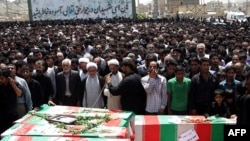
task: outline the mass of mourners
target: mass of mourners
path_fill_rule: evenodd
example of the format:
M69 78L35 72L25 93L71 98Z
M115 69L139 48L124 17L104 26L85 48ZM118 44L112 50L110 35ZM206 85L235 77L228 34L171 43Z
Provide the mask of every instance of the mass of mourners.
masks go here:
M132 111L137 115L192 115L219 116L227 118L237 118L237 124L250 124L250 113L245 110L249 108L250 88L250 29L249 22L234 22L222 24L214 24L201 18L173 18L158 19L129 19L123 18L105 19L87 19L34 21L0 22L0 133L9 128L15 120L19 119L30 111L38 111L42 104L86 107L91 108L103 108L114 110Z

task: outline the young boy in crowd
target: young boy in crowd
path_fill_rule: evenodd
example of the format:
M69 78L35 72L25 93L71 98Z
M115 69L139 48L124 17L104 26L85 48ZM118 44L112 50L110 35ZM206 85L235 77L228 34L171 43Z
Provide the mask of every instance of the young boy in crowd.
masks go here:
M186 115L188 112L188 94L190 89L191 81L189 78L183 76L185 75L184 69L182 66L178 65L175 70L175 77L169 80L168 81L167 85L168 103L168 114L177 115Z
M231 115L230 116L231 118L235 118L235 117L237 113L236 103L235 99L235 95L232 89L226 89L225 92L225 102L229 109Z
M229 108L224 101L224 91L221 89L216 89L214 92L214 100L208 108L207 112L205 114L206 117L212 116L216 116L228 118L230 117L230 112Z

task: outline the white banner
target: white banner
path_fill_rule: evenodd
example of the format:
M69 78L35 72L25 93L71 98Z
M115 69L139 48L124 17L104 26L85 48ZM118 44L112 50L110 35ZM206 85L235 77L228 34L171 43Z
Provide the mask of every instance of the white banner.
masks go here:
M36 21L39 20L44 20L65 19L87 19L92 18L90 19L103 18L112 18L116 17L133 18L133 4L132 4L134 0L31 0L31 8L32 20Z

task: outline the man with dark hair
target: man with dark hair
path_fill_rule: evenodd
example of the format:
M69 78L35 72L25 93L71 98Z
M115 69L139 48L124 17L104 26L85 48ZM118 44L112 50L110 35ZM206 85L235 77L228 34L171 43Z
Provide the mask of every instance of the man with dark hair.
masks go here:
M142 77L148 74L148 68L147 67L149 66L149 62L153 61L157 61L157 57L153 52L152 54L151 52L147 54L145 59L145 63L137 67L138 73L141 77Z
M218 71L222 71L224 68L224 67L220 65L220 61L219 56L217 53L212 53L212 55L211 53L209 57L210 61L210 69L211 71L215 71L216 74Z
M246 89L245 94L243 94L238 98L237 103L238 110L237 119L237 124L241 125L245 125L249 126L250 124L250 111L249 113L250 105L250 71L249 71L247 72L246 73L245 77Z
M191 114L196 115L196 114L200 115L204 115L204 114L213 100L213 95L214 91L218 86L218 84L214 75L209 72L209 59L205 57L201 57L203 58L200 58L200 73L197 74L192 77L190 93L189 95L190 109Z
M22 89L23 95L22 97L18 97L17 100L17 110L19 117L19 118L25 115L27 112L32 110L32 101L30 91L26 82L24 79L16 75L16 68L14 64L8 64L7 68L10 70L10 77L15 80L15 82L19 84Z
M28 85L29 89L31 93L31 96L33 105L33 109L35 110L39 110L40 106L42 105L43 95L43 91L42 87L38 81L32 78L32 74L33 70L27 65L26 65L22 67L22 77L24 78Z
M111 80L108 76L106 79L106 83L108 84L108 88L111 94L114 95L121 95L121 102L122 110L131 111L132 111L136 114L140 115L144 114L145 107L146 101L146 92L143 86L142 85L140 76L137 74L136 74L134 70L136 69L134 65L134 63L132 59L128 57L124 57L126 58L123 58L122 70L125 75L125 76L118 86L114 87L111 83Z
M22 95L22 91L17 82L16 84L14 79L10 77L10 70L7 68L3 68L1 69L0 70L0 111L0 133L1 133L11 127L14 121L18 119L17 106L17 97L23 96Z
M177 65L177 64L176 60L171 57L166 56L165 59L165 63L166 65L164 69L160 70L159 74L163 75L166 79L167 81L175 76L175 73L174 72Z
M145 110L146 114L151 115L164 114L164 111L167 104L167 85L166 78L163 76L158 74L159 68L159 64L155 61L151 61L149 64L148 71L148 75L142 77L141 81L145 90L146 90L147 94L147 99L146 108Z
M199 73L200 69L200 59L199 61L198 57L194 56L195 57L191 57L189 60L189 67L186 74L184 75L187 77L191 79L192 79L192 78L195 74Z
M187 115L188 113L188 97L191 83L191 79L184 77L185 73L184 69L181 65L177 65L175 71L175 77L169 80L168 81L167 85L168 103L168 114L179 115Z
M36 68L35 72L32 76L32 78L38 81L42 87L44 94L44 96L42 102L44 104L48 104L48 102L52 100L54 96L54 91L52 82L50 77L48 77L45 73L48 67L45 61L43 60L40 60L36 61Z
M235 95L236 89L238 86L239 84L240 86L240 81L235 79L235 70L234 66L228 66L224 69L225 75L225 80L221 81L219 84L220 89L224 90L225 91L226 89L230 89L233 90L234 95L237 96Z

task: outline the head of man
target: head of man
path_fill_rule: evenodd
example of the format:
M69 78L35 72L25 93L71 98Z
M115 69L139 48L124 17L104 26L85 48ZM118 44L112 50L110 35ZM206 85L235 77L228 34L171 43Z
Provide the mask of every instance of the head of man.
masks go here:
M235 67L233 66L228 66L223 70L225 71L225 75L226 81L231 82L233 81L235 74Z
M219 64L219 58L218 54L214 53L209 56L209 57L211 64L211 66L218 66Z
M203 73L209 73L209 69L210 63L209 59L205 57L202 57L200 60L200 72Z
M47 71L48 66L44 60L39 60L37 61L36 62L36 72L38 75L42 75L43 73Z
M152 52L151 52L147 54L145 59L145 63L146 67L148 67L150 62L153 61L157 61L157 56Z
M14 79L16 75L16 68L14 64L8 64L7 67L9 69L10 73L10 77L12 77Z
M195 56L196 57L191 57L189 60L189 66L190 72L198 72L200 68L200 60Z
M167 73L167 75L172 76L174 76L175 70L177 65L177 61L174 59L169 61L168 61L166 65L166 70L165 70Z
M100 57L96 57L96 59L95 57L93 61L97 64L97 65L100 70L101 64L101 58Z
M198 55L201 57L204 57L205 55L205 44L204 43L200 43L198 44L197 45L196 50Z
M122 69L123 73L128 74L135 70L134 61L129 57L125 57L124 59L123 57L122 65Z
M33 52L33 56L34 56L36 60L40 60L43 59L43 55L41 50L39 49L34 49Z
M16 72L17 76L22 77L22 67L27 64L25 61L21 60L17 60L15 64L16 70Z
M79 62L79 68L83 70L81 71L87 72L87 68L86 67L89 62L90 62L88 58L84 57L83 57L78 60Z
M26 65L22 67L22 76L26 81L30 79L32 75L32 71L34 71L27 65Z
M87 65L87 69L88 75L92 78L96 76L98 72L98 68L97 64L93 62L89 62Z
M178 82L182 82L185 74L184 68L180 65L178 65L177 67L176 65L175 71L175 75Z
M116 59L112 59L108 61L109 70L110 70L112 74L116 74L118 72L119 68L119 61Z
M242 74L244 69L244 65L240 62L238 62L233 65L235 70L235 74L238 75Z
M68 74L71 68L71 60L67 58L63 60L62 63L63 73Z
M240 61L239 54L238 55L237 53L233 55L232 58L232 64L235 64Z
M159 69L159 65L156 61L153 61L149 62L148 72L149 74L153 72L154 70L156 74L158 73Z
M172 53L172 57L177 61L179 61L181 58L182 52L180 48L174 48Z
M0 85L2 85L6 86L8 84L9 80L8 76L9 78L10 76L10 70L7 68L4 68L0 69Z

